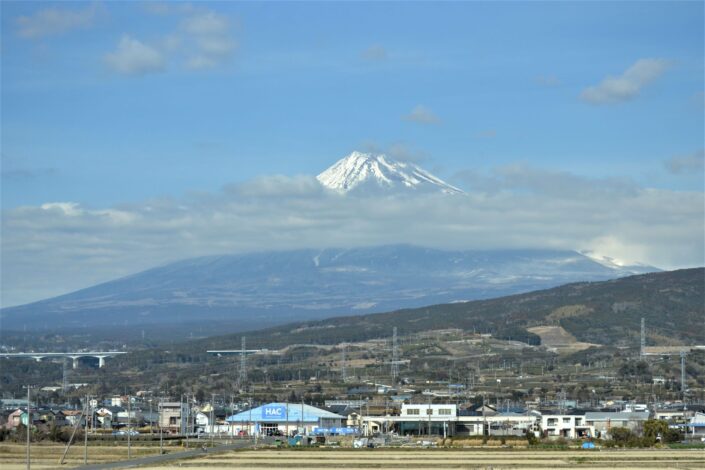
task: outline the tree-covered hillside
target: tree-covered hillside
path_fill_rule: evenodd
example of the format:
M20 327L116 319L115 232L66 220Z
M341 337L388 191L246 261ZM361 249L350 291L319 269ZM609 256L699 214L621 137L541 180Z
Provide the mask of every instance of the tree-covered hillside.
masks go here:
M319 321L304 322L247 333L248 343L254 347L277 348L292 344L335 344L389 336L393 326L397 327L400 335L437 329L458 328L468 331L492 333L496 337L523 341L536 345L540 339L525 328L542 325L560 325L581 341L614 346L634 346L638 344L641 317L646 318L648 344L705 344L705 268L698 268L641 275L601 282L576 283L546 290L488 300L438 305L371 315L342 317ZM227 335L189 343L187 348L239 348L240 335Z

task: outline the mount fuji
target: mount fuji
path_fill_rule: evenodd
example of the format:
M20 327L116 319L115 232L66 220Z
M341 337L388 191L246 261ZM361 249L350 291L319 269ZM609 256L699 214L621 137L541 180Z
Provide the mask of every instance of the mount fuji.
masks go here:
M348 156L338 161L317 176L317 180L324 186L339 193L381 191L398 191L439 192L447 194L465 194L462 190L449 184L413 163L396 161L385 155L364 153L355 151Z
M300 320L318 319L333 316L371 313L436 304L497 297L552 287L571 282L604 280L659 270L648 266L626 267L606 266L574 251L536 250L450 251L407 245L389 245L346 249L310 249L239 254L187 259L57 297L30 304L0 310L0 322L4 331L17 330L48 331L61 329L110 328L127 328L132 332L138 326L151 325L163 334L167 331L198 331L212 334L253 329Z

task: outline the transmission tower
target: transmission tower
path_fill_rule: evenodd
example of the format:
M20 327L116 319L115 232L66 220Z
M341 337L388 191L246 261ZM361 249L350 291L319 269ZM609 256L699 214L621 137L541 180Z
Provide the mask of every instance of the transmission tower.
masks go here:
M392 383L396 384L399 374L399 358L397 340L397 327L393 327L392 352L392 362L391 367Z
M643 358L645 355L645 321L644 317L641 317L641 327L640 348L640 356Z
M68 369L67 365L68 359L66 358L65 357L62 363L62 389L63 393L66 393L68 389Z
M247 378L247 361L246 342L246 338L244 335L241 339L240 365L238 381L238 388L242 389L246 386Z
M346 347L347 346L343 345L341 355L341 378L343 382L346 382L347 377L346 364Z

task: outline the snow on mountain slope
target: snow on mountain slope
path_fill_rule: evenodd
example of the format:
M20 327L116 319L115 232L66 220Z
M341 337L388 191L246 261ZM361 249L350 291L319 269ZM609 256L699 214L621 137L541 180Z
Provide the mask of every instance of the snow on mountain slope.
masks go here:
M346 193L357 188L370 187L391 190L407 189L431 191L440 191L447 194L464 194L463 191L443 181L415 164L396 161L384 155L376 155L358 152L357 151L340 160L317 176L318 181L328 188L342 193Z
M624 274L573 251L539 250L450 251L407 245L387 245L374 247L312 249L236 254L183 260L44 301L0 310L0 323L4 329L45 329L150 324L168 325L175 328L180 324L219 322L229 322L233 328L250 329L297 320L310 320L332 316L386 311L465 300L483 299L547 288L572 282L613 279Z
M655 267L639 263L633 263L631 264L612 257L601 255L589 250L583 250L578 253L604 266L614 270L614 272L622 276L628 275L643 274L655 271Z

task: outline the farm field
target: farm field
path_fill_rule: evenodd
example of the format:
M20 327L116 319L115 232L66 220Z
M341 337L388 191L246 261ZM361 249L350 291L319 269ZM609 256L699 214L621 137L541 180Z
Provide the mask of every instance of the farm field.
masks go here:
M83 465L84 452L82 444L71 446L65 460L65 465L60 466L59 462L65 446L54 444L33 444L31 448L31 467L36 469L53 468L70 468ZM5 470L26 469L26 448L23 444L0 443L0 469ZM125 444L121 445L104 445L100 446L90 445L88 449L88 464L97 464L118 461L127 459L127 449ZM137 458L159 454L158 446L139 446L133 445L131 451L132 457ZM173 451L182 450L181 448L175 447ZM165 447L166 452L171 450Z
M582 469L603 468L638 469L650 468L667 469L705 469L705 453L701 450L621 450L599 451L563 451L541 450L529 451L457 449L440 449L424 450L414 449L332 450L266 450L242 451L171 462L162 466L144 467L156 470L177 467L181 469L214 470L228 468L255 470L265 468L288 469L333 469L338 468L361 469L402 469L407 470L491 468L495 470L508 468L554 469L578 467Z
M597 469L611 468L628 469L705 469L705 454L704 450L678 449L642 449L582 451L578 450L449 449L398 449L288 449L284 450L268 449L233 451L193 458L188 458L140 467L144 469L161 470L172 468L200 470L216 470L228 468L250 470L266 468L287 469L397 469L412 470L435 469L473 469L477 468L508 469L555 469L566 468ZM32 448L32 468L42 469L59 468L59 459L64 448L57 445L37 445ZM19 470L25 468L24 447L16 444L1 444L0 449L0 467L4 470ZM89 448L89 461L90 465L126 460L126 448L116 446L98 446ZM83 448L71 448L63 468L75 468L83 465ZM155 447L133 447L133 458L155 455Z

